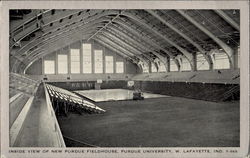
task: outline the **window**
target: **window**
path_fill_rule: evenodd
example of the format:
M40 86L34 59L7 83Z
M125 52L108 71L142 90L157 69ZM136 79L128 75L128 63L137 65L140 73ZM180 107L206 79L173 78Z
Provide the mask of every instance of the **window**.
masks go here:
M190 71L191 70L191 66L190 63L187 58L183 57L180 59L181 63L181 70L184 71Z
M178 68L176 64L173 59L170 59L170 71L178 71Z
M197 62L197 70L209 70L209 65L203 54L199 53L198 52L196 56Z
M44 60L44 73L47 74L55 74L55 61L53 60Z
M158 71L159 72L166 72L166 68L163 62L159 62L158 68L159 66Z
M157 69L155 65L157 63L151 62L151 72L157 72Z
M95 73L103 73L103 54L102 50L96 50L94 51L95 55Z
M71 73L80 73L80 50L78 49L72 49L70 50L71 58Z
M91 54L92 56L91 49L91 44L84 44L82 45L83 53L83 73L92 73L92 59Z
M116 62L116 73L124 73L124 62Z
M215 52L212 54L212 58L214 63L214 69L229 69L230 67L230 65L228 57L225 52Z
M68 56L66 55L58 55L58 74L67 74L68 72Z
M113 56L105 56L105 67L106 73L113 73Z

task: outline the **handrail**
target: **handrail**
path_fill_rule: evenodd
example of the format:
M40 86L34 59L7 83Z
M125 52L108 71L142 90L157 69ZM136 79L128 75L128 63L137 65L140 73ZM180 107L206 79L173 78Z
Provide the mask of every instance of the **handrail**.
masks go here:
M45 83L43 83L45 94L47 106L48 112L51 118L54 123L54 127L55 127L54 129L58 137L58 143L60 144L57 144L61 147L66 147L61 131L57 120L56 117L55 113L53 109L52 105L48 92L46 88Z

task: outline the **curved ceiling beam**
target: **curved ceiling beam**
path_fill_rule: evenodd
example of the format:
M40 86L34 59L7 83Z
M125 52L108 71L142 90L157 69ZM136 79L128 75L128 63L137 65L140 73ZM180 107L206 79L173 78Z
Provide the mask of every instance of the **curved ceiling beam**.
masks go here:
M126 47L123 47L131 52L136 52L135 55L136 56L140 56L146 60L149 60L150 62L151 58L148 58L145 53L144 55L141 51L142 50L140 50L133 46L134 45L130 43L132 42L124 41L120 38L122 37L116 37L118 36L113 34L115 33L107 32L102 32L102 34L106 37L115 41L116 41Z
M176 59L175 58L172 54L172 53L167 50L159 45L159 44L155 42L151 39L147 38L149 37L144 36L139 33L134 29L133 28L128 26L126 23L116 20L115 23L119 24L121 26L125 29L127 30L135 36L146 42L147 42L148 45L157 48L155 49L159 49L166 53L172 60L173 58L174 63L177 65L178 69L179 71L180 69L180 64L178 60Z
M116 19L120 17L118 16L122 13L121 12L118 14L113 18L106 24L104 24L106 25L101 28L96 32L88 39L86 40L88 41L100 32L104 29Z
M121 47L132 53L131 55L133 56L140 55L140 53L139 52L135 52L135 50L131 49L127 43L123 42L117 38L111 36L106 33L107 34L102 33L104 34L98 34L101 36L107 39L108 40L109 40L117 44Z
M122 26L122 28L128 31L134 35L134 36L138 37L149 44L150 45L151 45L156 48L161 49L169 56L172 58L174 58L174 57L171 52L170 52L162 47L151 39L148 38L142 35L135 29L134 29L127 24L122 21L118 20L115 20L117 21L113 21L116 23L121 26Z
M9 44L9 48L12 49L14 45L18 44L19 45L20 45L20 41L34 32L39 30L40 28L40 27L39 23L35 23L35 24L30 26L27 28L22 30L15 35L14 36L11 32L10 35Z
M67 25L62 26L54 28L53 29L46 32L41 33L39 32L37 36L29 42L24 45L19 49L17 53L21 51L29 49L29 46L27 49L26 47L30 45L30 47L35 45L34 43L37 43L37 42L42 40L42 36L43 38L47 38L56 34L64 32L70 29L81 27L84 25L90 25L88 24L94 21L95 21L97 22L94 23L101 22L103 21L98 21L95 20L98 19L104 18L107 14L101 15L101 17L98 13L98 15L88 18L83 22L79 21L74 23L67 23ZM107 21L108 20L111 18L106 18ZM47 34L50 32L52 32L51 34ZM92 13L94 14L97 12ZM67 27L65 26L70 25ZM86 15L85 19L87 17ZM33 43L31 42L35 42ZM58 30L59 29L61 30Z
M122 14L132 19L140 24L160 37L166 41L168 43L177 49L181 52L182 52L185 57L187 58L190 63L192 70L194 70L195 66L194 68L193 55L186 50L181 47L177 44L165 36L163 35L148 24L146 23L142 20L132 14L125 12Z
M104 42L111 45L111 46L116 48L120 50L125 53L127 53L125 54L131 57L136 55L133 54L133 53L123 47L116 43L112 40L109 39L104 36L100 35L96 35L95 38L96 39L103 40L103 42Z
M152 10L144 10L146 11L153 16L163 23L163 24L167 26L175 32L185 39L190 43L196 47L203 55L207 61L209 65L209 67L210 71L213 67L213 62L211 58L206 52L199 44L194 41L189 37L185 34L176 28L175 27L175 26L171 24L164 19L162 17Z
M137 63L138 59L137 60L133 58L133 57L137 58L135 56L131 57L127 55L125 54L127 53L121 53L121 51L116 49L116 48L111 45L104 42L94 37L92 39L101 45L102 45L107 48L111 50L124 57L124 58L128 58L128 59L132 60L132 62L136 64L138 67L138 61Z
M10 32L12 32L17 29L21 27L32 20L36 19L37 17L42 15L43 14L48 12L52 9L47 9L49 10L31 10L31 13L30 13L26 15L24 15L23 19L12 21L10 24Z
M129 35L121 31L115 27L109 26L111 27L109 27L104 30L115 35L122 38L123 39L127 40L125 41L130 41L130 43L132 43L135 48L136 46L138 50L139 48L140 52L149 52L147 46L148 45L144 45L133 38L129 36L127 36Z
M222 18L229 24L237 30L240 31L240 27L238 23L237 23L229 16L222 10L216 9L217 10L213 10Z
M42 57L46 55L56 51L60 49L61 47L62 49L61 45L65 45L67 42L67 46L68 45L72 44L80 40L85 39L92 35L92 33L88 34L84 34L87 36L85 37L83 36L79 37L75 37L77 36L77 32L74 36L65 38L63 41L59 41L57 44L57 46L53 45L54 46L49 46L45 48L40 50L41 51L37 53L39 54L36 54L30 58L25 60L26 66L25 65L24 70L26 70L36 61Z
M59 21L60 19L64 19L70 17L71 15L71 18L76 15L80 12L84 11L83 10L75 9L68 9L70 10L66 9L68 10L55 10L54 14L50 14L52 15L42 17L42 20L41 18L43 25L42 25L43 27L49 25L51 23L53 23Z
M63 37L61 40L57 40L55 43L44 46L35 52L33 56L29 58L25 58L27 59L23 61L26 63L30 63L31 62L33 63L37 60L43 56L44 56L53 52L63 47L61 46L65 46L64 47L74 43L80 40L85 39L92 35L93 34L92 32L88 33L84 32L75 32L75 33L70 35L70 36ZM80 33L84 33L83 35Z
M95 37L92 38L92 39L101 45L108 48L109 49L110 49L120 55L124 57L124 58L128 58L134 61L136 60L134 59L130 56L125 53L121 53L121 52L122 51L118 50L111 45L107 44L106 42L102 41L99 39ZM133 57L135 57L134 55Z
M166 57L165 57L161 55L153 49L148 45L147 44L143 44L139 42L133 38L129 36L123 32L119 30L115 27L111 27L113 26L106 28L106 30L109 30L120 36L122 36L128 40L130 40L135 45L145 52L151 52L158 57L160 61L165 65L166 69L167 70L168 70L167 67L168 66L167 63ZM140 38L139 36L138 38Z
M44 48L44 47L47 48L47 46L53 45L57 45L57 42L63 38L68 38L66 37L72 36L70 35L74 33L72 32L65 34L62 36L60 36L53 38L49 41L46 41L48 42L42 44L41 46L34 50L29 54L27 56L25 59L29 58L29 56L33 56L34 52L35 54L37 50L38 51ZM85 34L83 35L92 33L97 29L93 28L88 28L81 30L81 32L80 31L79 29L79 33L84 33ZM65 46L60 46L63 47Z
M31 34L32 33L40 29L42 29L43 25L44 24L40 21L42 20L38 20L34 22L32 22L34 23L28 26L30 27L28 27L20 32L16 35L13 35L13 33L11 33L10 46L11 49L15 44L16 43L20 41L24 38ZM101 14L99 14L99 16L103 16L108 15L117 14L118 11L114 10L108 10ZM57 15L59 16L56 17L57 21L58 21L64 17L62 16ZM48 22L49 23L50 23L56 20L54 18L53 20ZM15 40L12 40L13 39Z
M134 53L132 54L139 58L144 62L150 63L144 60L146 60L145 57L142 56L144 55L140 56L141 54L142 53L134 49L130 45L123 41L118 38L116 38L116 37L106 33L107 34L103 33L105 34L100 34L100 35L113 42L118 44L121 47L132 53Z
M116 36L112 33L108 32L102 32L102 34L103 34L107 37L109 37L126 46L126 48L130 49L131 51L135 52L135 56L136 55L142 54L142 52L126 41L124 41Z
M47 15L41 18L43 19L41 19L43 22L43 26L50 25L48 24L52 23L59 20L57 19L60 19L68 17L71 15L73 16L75 14L79 13L80 10L58 10L53 14ZM22 29L24 29L26 24L29 25L31 25L27 23L33 20L37 22L41 20L38 19L38 16L43 16L44 14L48 14L49 11L52 11L50 10L45 11L47 12L38 12L42 10L36 10L36 12L35 13L33 9L33 13L30 15L33 17L24 17L29 19L25 20L21 20L23 21L18 23L20 24L11 27L10 32L13 33L21 28ZM33 25L36 25L36 23L33 23Z
M180 14L186 19L202 31L206 34L218 44L226 53L228 57L230 63L230 67L233 68L234 68L234 56L232 48L231 48L221 40L208 30L203 26L200 24L185 12L186 11L180 10L175 10Z
M49 39L43 42L39 42L42 43L38 46L36 46L36 49L34 49L30 52L32 53L27 54L29 53L26 53L26 56L35 52L35 50L39 50L41 46L42 48L44 45L51 44L49 45L54 44L52 43L58 40L62 40L60 39L67 36L69 36L74 33L78 31L81 33L82 32L87 30L91 30L96 29L96 27L100 26L99 25L95 25L95 26L94 28L91 24L91 26L80 28L82 29L73 29L67 32L63 33L57 34L54 36L52 37L54 38L47 38Z
M130 56L134 56L136 54L134 54L129 50L125 48L119 43L120 44L117 43L113 40L102 35L96 35L96 37L104 41L105 41L115 47L117 47L124 52L128 52L126 53ZM147 64L149 63L141 57L139 56L135 56L138 58L143 62Z
M54 32L59 29L63 29L67 26L71 27L78 26L78 24L83 24L81 23L85 24L87 23L97 15L101 14L100 12L102 11L91 10L93 11L90 11L86 13L81 13L83 14L79 16L75 16L70 19L67 19L69 18L63 20L63 21L59 23L53 24L53 26L49 26L45 27L44 26L43 24L42 30L44 34L46 34L50 32ZM96 17L95 19L97 19Z
M37 50L38 50L43 47L47 45L50 45L57 41L62 39L63 38L67 36L69 36L76 31L72 31L70 32L64 33L63 35L59 35L52 38L50 38L50 39L40 43L40 45L37 45L37 48L30 51L29 53L27 52L25 57L29 57L29 55L35 54L33 53ZM92 28L88 27L87 28L79 30L77 31L83 32L83 30L92 31L92 32L96 30L96 28L90 27Z
M34 47L37 47L38 44L45 42L52 38L57 36L60 35L64 36L65 33L68 33L73 32L77 30L81 31L81 30L89 27L93 27L93 25L97 26L97 24L107 21L109 19L103 18L105 19L101 19L94 21L90 22L85 25L80 25L73 27L61 30L61 31L53 33L42 38L36 40L32 43L28 46L30 47L25 47L25 49L22 49L22 53L18 52L21 56L24 53L26 53ZM99 26L101 26L100 24Z
M86 23L90 21L96 13L97 12L88 12L88 14L87 15L83 14L82 16L79 16L73 19L76 21L71 20L74 18L65 20L58 26L56 24L56 26L54 25L48 29L44 30L45 28L41 29L43 30L35 33L35 37L33 38L28 42L22 41L22 45L20 49L18 50L20 51L25 48L25 47L38 39L42 37L46 37L47 36L49 32L53 32L51 33L54 34L58 32L61 32L74 27L78 27L78 26L83 24L82 20L86 18L89 20L87 21L83 21ZM91 18L87 17L90 16L91 16ZM59 31L57 30L60 29Z
M38 48L32 51L33 52L29 54L24 60L28 59L30 55L31 56L32 56L38 52L45 49L49 47L58 46L58 42L59 44L62 40L62 42L66 44L60 46L63 47L68 46L68 42L71 42L69 41L66 42L65 40L70 40L72 37L72 40L75 39L74 36L76 36L76 40L77 38L78 40L81 36L86 37L86 34L90 35L95 31L97 30L94 28L87 28L85 29L84 29L68 33L69 34L64 34L64 36L60 36L56 38L52 38L51 41L49 41L45 43Z

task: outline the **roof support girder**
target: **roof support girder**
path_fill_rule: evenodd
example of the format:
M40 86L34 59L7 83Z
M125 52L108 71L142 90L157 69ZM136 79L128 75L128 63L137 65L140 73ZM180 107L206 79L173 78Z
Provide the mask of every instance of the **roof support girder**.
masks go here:
M139 38L140 38L144 41L145 41L150 45L156 48L161 50L167 54L171 59L173 59L178 68L179 71L180 69L180 65L179 61L175 59L171 52L170 52L164 48L162 47L161 46L150 39L146 37L143 36L134 29L130 27L126 24L125 23L120 21L121 20L117 20L114 22L120 25L127 30Z
M203 26L196 21L190 16L182 10L175 10L179 13L186 19L206 34L218 44L226 53L228 57L230 63L230 67L233 68L234 68L234 56L232 48L231 48L221 40L208 30Z
M31 40L33 41L33 43L29 43L21 48L19 49L17 53L24 52L26 52L27 51L41 42L43 42L50 38L54 36L58 36L56 35L60 34L70 31L70 30L73 31L77 29L82 29L84 27L88 27L93 25L96 24L109 20L109 18L99 18L101 19L91 21L85 24L80 23L80 24L78 23L67 28L61 29L60 31L56 31L52 33L49 35L44 36L43 38L45 38L44 40L40 38L40 39L35 38L35 39Z
M84 19L87 18L85 21L84 22L86 23L96 20L96 19L104 17L111 14L116 14L119 12L117 11L106 11L104 12L96 15L94 14L97 12L91 12L91 15L95 15L94 16L93 16L89 18L87 17L89 16L84 15L76 18L77 19L81 18L80 17ZM80 23L81 26L83 24L79 21L77 22L69 27L67 28L63 28L58 32L64 31L68 29L71 29L73 27L78 27ZM57 33L56 29L57 30L59 28L61 28L61 25L59 25L59 27L54 28L53 26L52 29L47 30L44 32L42 33L45 34L52 31L53 33ZM36 41L37 37L36 37L32 40L35 41ZM25 44L23 47L26 46ZM25 35L27 36L26 33ZM88 15L90 15L89 13ZM70 20L69 22L71 22ZM31 26L33 26L32 24ZM12 42L11 40L10 42ZM29 43L30 45L30 42Z
M240 27L238 23L237 23L230 17L223 11L223 10L218 9L214 10L216 13L228 23L237 30L240 31Z
M65 44L69 45L80 40L88 38L92 33L85 34L82 36L79 35L79 32L75 32L75 33L70 35L70 36L63 37L62 40L57 40L56 43L49 45L49 44L45 46L38 51L37 50L37 55L33 56L32 58L28 58L22 62L29 63L33 63L41 57L46 55L59 49L62 48L62 45L67 45ZM27 70L27 67L26 68Z
M130 59L135 63L137 63L137 59L136 61L133 57L137 58L134 56L132 57L128 55L125 53L120 53L122 52L111 45L106 43L105 42L100 40L97 38L93 37L92 39L101 45L104 45L102 46L106 47L111 50L124 57L125 58L129 58Z
M184 49L174 42L165 36L163 35L159 32L143 21L135 16L129 13L126 12L122 14L134 20L149 30L153 32L157 35L163 39L168 43L177 49L181 52L182 52L185 57L187 58L190 63L192 70L194 70L195 66L194 68L193 62L193 58L192 54L188 52L188 51Z
M142 50L143 48L145 52L147 51L151 52L158 57L160 61L165 65L167 71L167 62L166 57L165 57L161 55L150 47L150 46L146 44L147 45L144 45L140 43L134 39L130 37L126 34L119 30L114 27L110 27L107 29L111 29L114 32L120 36L122 36L126 38L132 42L136 44L135 45L139 46ZM142 40L143 40L142 38L137 36L139 38Z
M60 36L57 36L57 38L53 38L45 43L44 43L39 47L35 50L33 50L32 53L28 54L26 58L25 59L29 57L29 55L31 55L36 52L36 50L38 50L42 48L43 47L47 47L48 45L52 45L52 47L55 42L55 46L57 42L63 38L72 37L72 34L76 34L78 32L79 34L84 33L84 34L95 31L96 29L97 28L89 27L85 27L87 28L83 28L79 30L75 30L65 33Z
M131 60L132 60L133 63L137 65L137 67L141 69L142 71L142 69L138 64L138 60L140 59L137 59L137 60L133 58L133 57L137 58L135 56L131 57L127 55L125 54L127 53L119 53L121 52L109 44L107 44L104 42L94 37L91 39L93 40L100 44L101 45L102 45L107 48L111 50L124 57L127 59L127 58Z
M100 39L105 41L113 46L118 48L124 52L127 52L128 55L132 56L136 55L134 54L122 46L120 44L116 43L110 39L109 39L106 37L102 35L97 35L96 37ZM146 60L139 56L135 56L140 59L143 63L148 64L148 62Z
M167 26L178 34L185 39L190 43L196 47L203 55L207 61L209 65L209 66L210 71L213 67L213 62L211 58L206 52L199 44L194 41L189 37L185 34L179 30L173 25L168 22L155 12L152 10L146 10L147 12L156 18L160 21L165 25ZM194 65L196 64L194 63L193 63Z
M125 42L119 38L114 35L115 34L104 32L102 32L102 34L115 40L118 42L124 44L122 45L126 45L126 48L130 49L132 51L136 53L134 54L140 55L138 54L142 54L142 52L130 44L126 42Z

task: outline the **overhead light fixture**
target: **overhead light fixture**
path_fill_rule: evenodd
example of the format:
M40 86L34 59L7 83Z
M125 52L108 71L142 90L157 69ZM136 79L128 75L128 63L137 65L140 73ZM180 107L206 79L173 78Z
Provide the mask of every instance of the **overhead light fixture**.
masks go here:
M228 40L227 43L228 44L231 42Z
M236 10L233 10L233 15L237 14L236 13Z
M205 25L205 21L202 21L202 24Z

